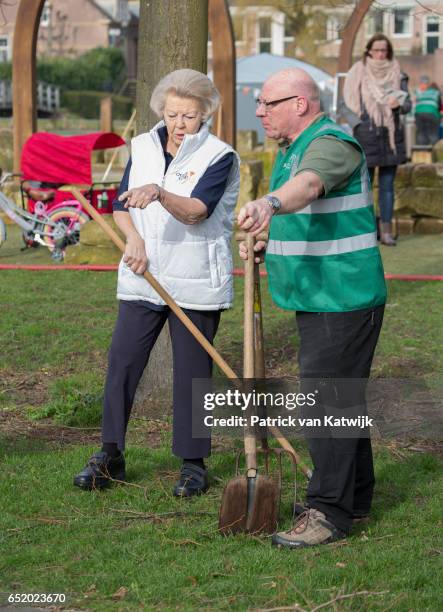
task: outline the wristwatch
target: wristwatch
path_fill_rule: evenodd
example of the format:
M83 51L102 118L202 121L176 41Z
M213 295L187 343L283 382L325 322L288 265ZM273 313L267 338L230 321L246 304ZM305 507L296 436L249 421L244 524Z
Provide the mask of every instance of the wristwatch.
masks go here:
M273 195L268 194L264 196L264 198L268 203L272 210L272 214L274 215L278 213L280 211L282 204L279 198Z

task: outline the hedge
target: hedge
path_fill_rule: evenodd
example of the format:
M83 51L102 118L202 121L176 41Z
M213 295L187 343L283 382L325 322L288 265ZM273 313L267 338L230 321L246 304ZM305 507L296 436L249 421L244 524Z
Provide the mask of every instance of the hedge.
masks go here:
M65 57L43 57L37 59L37 78L41 81L58 86L63 90L94 91L118 89L125 79L125 60L122 51L116 48L105 48L97 47L75 58ZM11 79L12 69L11 62L0 62L0 79Z
M100 117L100 102L102 98L110 95L104 92L88 91L64 91L61 95L61 106L69 111L86 119L94 119ZM120 95L112 94L113 106L113 119L126 119L131 115L133 103L131 99Z

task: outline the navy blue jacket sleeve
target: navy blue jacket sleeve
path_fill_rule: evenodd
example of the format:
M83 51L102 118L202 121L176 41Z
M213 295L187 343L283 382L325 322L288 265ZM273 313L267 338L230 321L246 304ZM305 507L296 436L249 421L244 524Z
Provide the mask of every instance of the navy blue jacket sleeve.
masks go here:
M208 217L212 214L217 204L221 198L225 189L234 158L234 153L228 153L213 165L209 166L194 188L190 197L197 198L205 204L208 210Z
M131 168L132 163L132 159L130 157L126 166L123 177L120 184L116 198L112 201L113 211L124 211L129 212L128 209L124 208L124 202L119 202L118 198L121 194L128 190L129 180L129 176Z

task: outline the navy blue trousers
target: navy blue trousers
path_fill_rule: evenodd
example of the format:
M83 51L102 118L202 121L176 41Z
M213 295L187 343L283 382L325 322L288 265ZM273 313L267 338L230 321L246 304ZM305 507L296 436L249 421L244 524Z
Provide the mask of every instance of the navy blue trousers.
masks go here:
M172 451L176 456L184 458L197 458L210 456L211 443L209 439L192 439L192 378L210 378L212 374L212 360L183 324L170 309L156 311L132 301L120 301L118 316L109 353L108 368L105 386L102 428L102 443L117 443L119 450L125 450L125 436L138 383L148 362L151 351L164 325L168 321L171 339L173 356L173 440ZM185 310L187 315L212 344L220 319L220 311L207 311Z
M297 312L296 318L300 338L299 361L300 375L305 392L313 391L309 386L309 379L355 379L360 397L356 398L360 406L365 407L365 381L369 376L374 353L383 321L384 306L348 312L325 312L321 313ZM314 468L313 475L307 488L307 505L324 513L329 521L345 532L349 531L353 516L369 514L375 481L374 474L371 442L369 437L349 438L308 438L308 445Z
M379 187L379 194L378 199L381 222L389 223L392 221L394 209L394 182L397 166L386 166L384 167L379 167L379 173L378 177ZM375 168L373 167L368 168L372 184L373 183Z

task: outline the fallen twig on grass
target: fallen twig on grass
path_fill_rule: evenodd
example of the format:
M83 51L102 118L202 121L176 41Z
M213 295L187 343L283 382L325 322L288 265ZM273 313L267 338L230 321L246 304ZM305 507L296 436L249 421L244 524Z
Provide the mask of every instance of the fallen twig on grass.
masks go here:
M82 430L86 430L101 431L101 427L90 427L84 426L86 427L72 426L62 425L54 423L50 423L46 422L44 423L35 423L36 427L44 428L49 427L60 429Z
M120 513L124 514L128 514L133 515L126 518L131 519L136 519L152 521L156 522L160 522L166 519L180 517L187 517L210 516L214 516L214 513L204 512L197 512L193 513L180 511L175 511L160 513L146 513L133 510L127 509L110 508L111 511Z
M148 501L148 491L147 487L130 482L116 479L109 477L109 481L114 483L121 484L128 487L132 487L140 489L143 491L144 498L147 503Z
M203 546L203 544L191 539L175 540L172 539L167 537L168 536L163 536L166 540L176 545L180 546L187 545L191 544L197 546Z
M370 591L359 591L344 595L339 595L332 599L322 604L321 604L310 610L310 612L315 612L339 601L356 597L360 597L379 596L389 593L389 591L372 592Z
M255 612L282 612L294 610L300 612L316 612L329 606L333 606L336 602L357 597L381 596L390 592L388 591L373 592L369 591L359 591L352 593L343 595L339 595L327 601L312 608L306 609L296 603L290 606L282 606L270 608L260 608L253 611Z
M395 534L389 534L381 536L380 536L373 538L368 538L368 541L375 541L383 539L388 538L394 537Z

